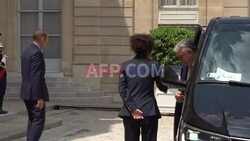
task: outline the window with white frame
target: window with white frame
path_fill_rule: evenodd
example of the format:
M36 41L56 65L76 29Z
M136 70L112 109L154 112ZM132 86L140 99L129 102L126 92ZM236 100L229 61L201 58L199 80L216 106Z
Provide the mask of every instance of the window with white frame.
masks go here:
M162 6L166 5L170 6L177 5L177 0L161 0L161 4Z
M32 39L32 35L34 31L38 29L42 29L48 32L49 39L49 43L47 48L44 51L44 57L50 59L59 59L61 55L60 49L61 43L61 0L19 0L19 4L20 26L19 33L20 31L19 39L20 37L20 42L21 52L31 43Z
M197 0L160 0L160 5L163 7L182 7L186 6L185 7L189 6L190 7L194 7L198 5Z
M180 0L180 5L194 6L197 5L197 0Z

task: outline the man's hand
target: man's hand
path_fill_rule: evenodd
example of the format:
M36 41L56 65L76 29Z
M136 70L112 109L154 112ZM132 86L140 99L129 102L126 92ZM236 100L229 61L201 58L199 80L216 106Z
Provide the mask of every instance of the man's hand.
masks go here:
M132 114L133 118L137 120L142 119L144 119L143 114L143 112L141 110L137 109L136 110L132 112Z
M175 98L177 102L182 103L184 101L185 97L185 96L181 91L177 91L175 95Z
M45 103L44 103L43 99L41 99L37 101L37 103L36 108L40 109L40 110L44 108Z

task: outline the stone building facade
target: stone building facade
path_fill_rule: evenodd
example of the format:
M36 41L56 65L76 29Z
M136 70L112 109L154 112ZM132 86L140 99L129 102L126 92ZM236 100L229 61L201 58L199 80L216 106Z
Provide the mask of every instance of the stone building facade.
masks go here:
M248 17L250 14L249 9L250 5L250 1L248 0L199 0L199 24L204 25L206 25L209 21L211 18L220 16L221 17L240 16L244 17Z
M49 43L47 48L44 52L47 73L56 74L60 74L63 76L72 76L75 80L83 83L91 89L104 91L106 95L110 95L117 94L117 77L86 77L88 64L119 64L123 61L132 57L132 53L129 48L129 36L135 33L149 33L149 31L158 25L157 19L158 13L158 0L0 0L0 31L2 34L2 40L5 47L5 51L9 57L8 60L8 71L20 73L20 55L23 49L30 44L33 31L39 28L46 30L49 34Z
M249 16L250 12L249 11L249 4L250 6L249 0L196 0L159 0L159 23L162 24L199 24L204 26L208 23L211 18L216 17L242 16L244 17Z
M86 77L89 64L119 64L133 55L129 48L128 40L130 35L137 33L147 33L159 24L197 24L206 25L212 17L223 16L249 16L249 0L193 0L165 0L0 0L0 31L3 35L2 38L8 58L8 72L20 72L20 55L23 49L31 42L31 38L33 31L39 28L48 31L50 43L45 51L46 66L48 73L58 73L64 76L70 76L86 85L91 89L104 91L106 95L112 95L117 94L117 77L111 77L105 76L101 77Z

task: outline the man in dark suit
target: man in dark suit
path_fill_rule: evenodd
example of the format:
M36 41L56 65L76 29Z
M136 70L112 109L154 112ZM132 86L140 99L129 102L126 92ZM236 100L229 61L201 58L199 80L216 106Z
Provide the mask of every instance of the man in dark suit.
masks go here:
M22 77L21 94L21 98L24 102L26 106L28 113L29 118L28 122L27 133L27 141L37 141L39 140L43 130L45 121L45 101L49 100L48 90L46 85L44 75L45 77L45 63L42 51L42 47L43 48L47 45L48 41L48 37L47 33L41 30L37 30L33 35L33 41L31 45L25 49L21 56L21 69Z
M181 77L182 80L188 80L190 69L192 68L196 55L198 49L196 44L195 43L192 39L185 39L181 41L175 46L174 50L177 56L182 64ZM176 138L178 130L178 128L182 112L183 103L185 99L185 91L181 90L178 90L175 95L176 101L175 109L174 124L174 139Z

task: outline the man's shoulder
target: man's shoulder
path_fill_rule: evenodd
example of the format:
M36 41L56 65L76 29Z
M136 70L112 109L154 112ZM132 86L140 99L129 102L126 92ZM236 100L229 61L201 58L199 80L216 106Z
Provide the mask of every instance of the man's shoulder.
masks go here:
M35 53L40 52L42 51L38 48L40 47L38 47L34 44L32 43L30 46L30 50Z
M41 51L34 45L33 44L29 45L22 53L21 58L23 60L24 59L25 61L25 57L27 59L35 55L39 55L42 54Z
M31 53L36 51L36 49L34 45L32 44L31 44L25 48L23 52L24 53Z
M30 56L37 56L35 57L40 56L42 56L42 53L40 49L38 48L36 48L38 47L32 44L29 49L30 51Z

